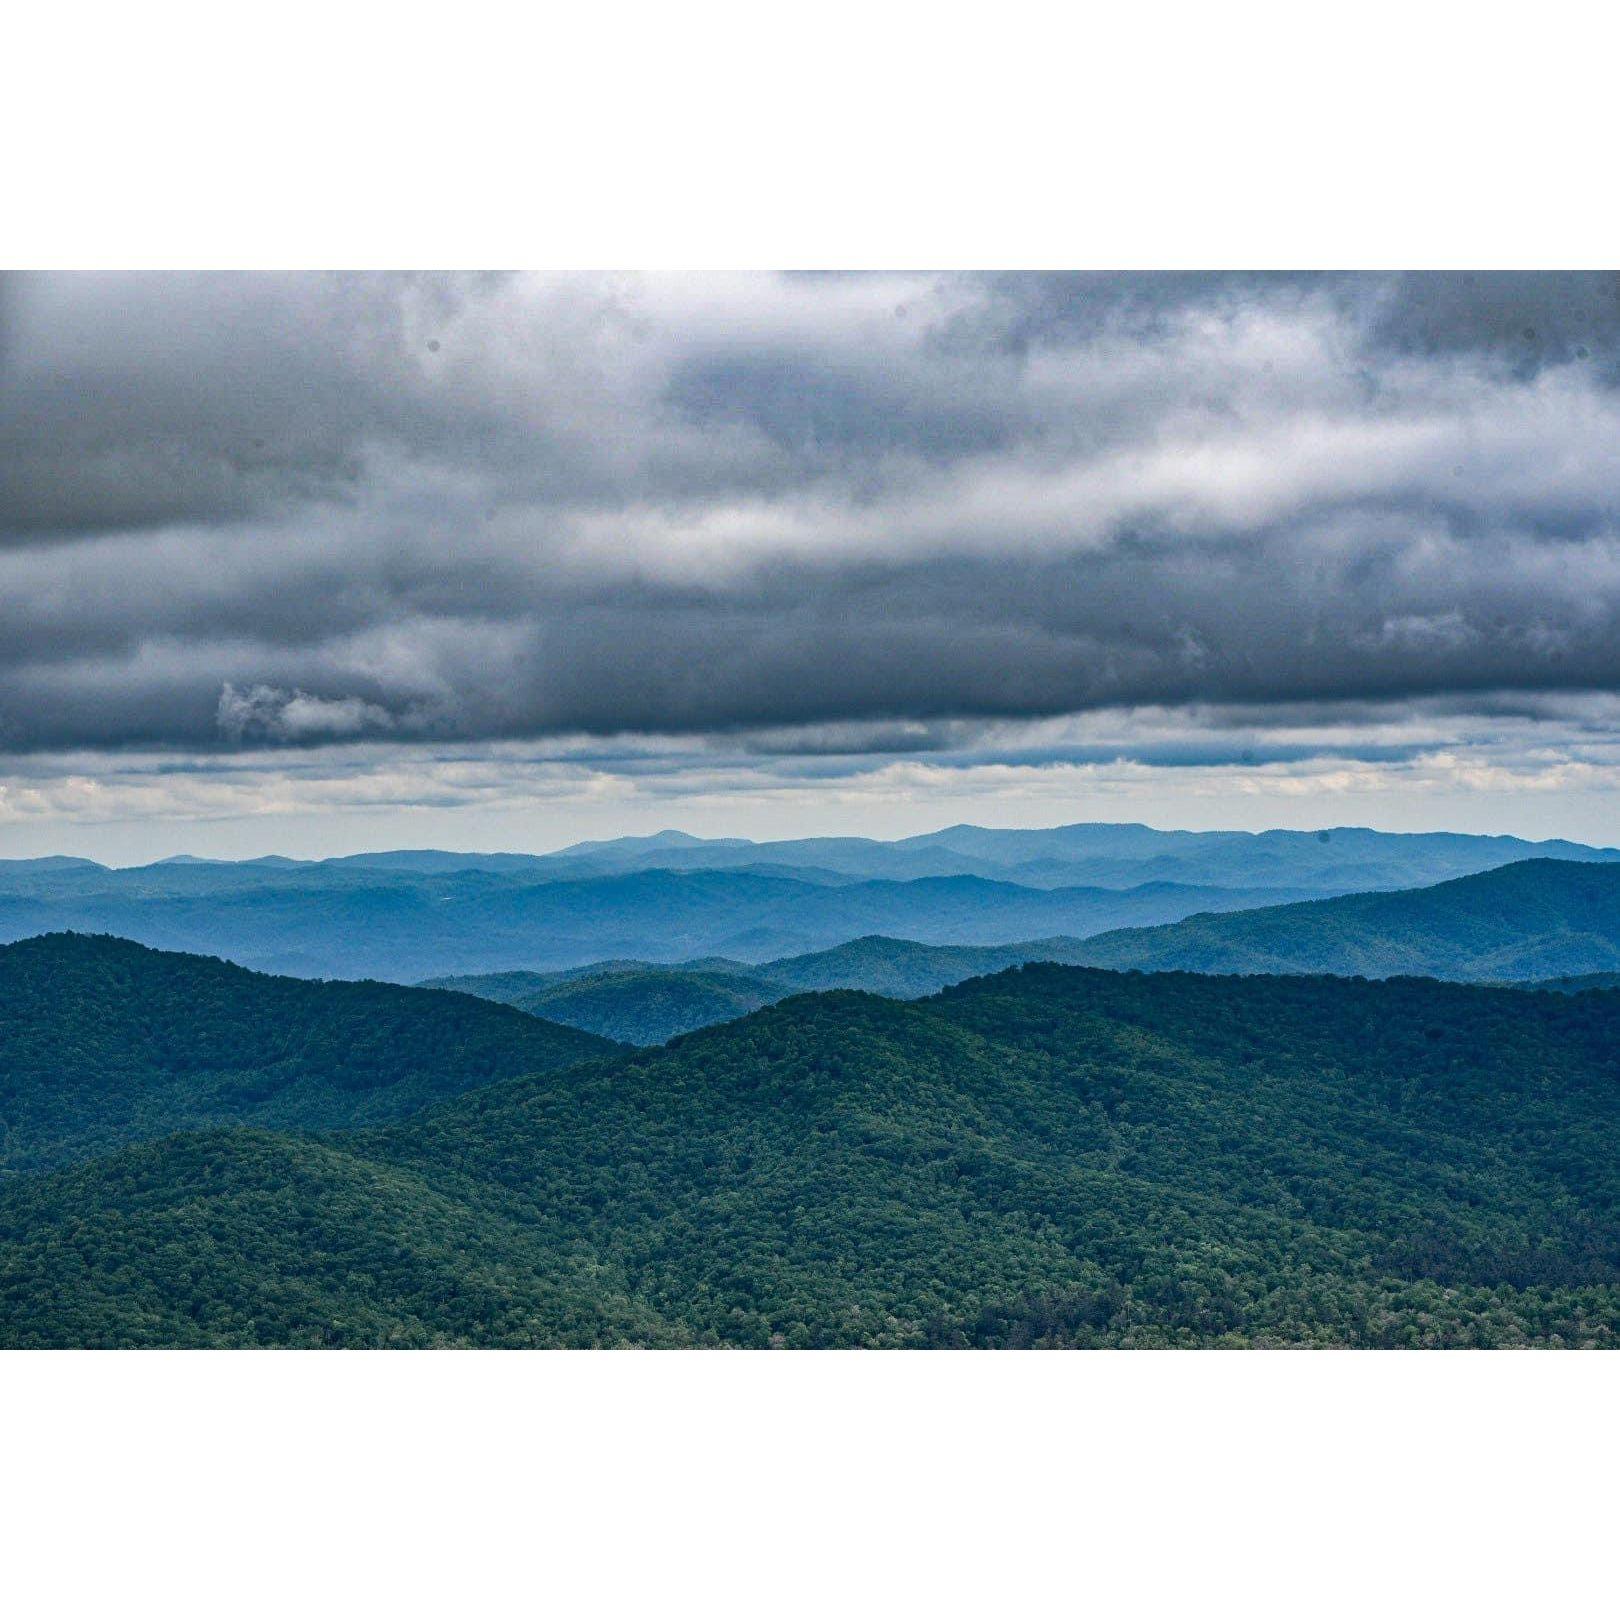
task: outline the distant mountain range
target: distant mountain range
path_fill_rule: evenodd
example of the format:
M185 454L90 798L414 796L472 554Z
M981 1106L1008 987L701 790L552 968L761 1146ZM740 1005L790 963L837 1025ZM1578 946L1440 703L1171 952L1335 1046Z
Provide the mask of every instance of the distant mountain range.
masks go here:
M448 973L566 967L617 956L677 961L713 953L752 961L821 948L878 930L940 943L991 942L1057 933L1091 934L1122 926L1170 921L1201 910L1259 904L1277 897L1275 892L1148 884L1132 889L1039 889L967 876L827 885L773 872L634 872L612 877L549 879L476 870L423 874L344 864L306 869L179 864L127 872L63 872L33 878L26 893L0 888L0 939L64 930L111 933L162 948L213 954L266 971L325 977L371 977L407 982Z
M961 827L903 840L807 839L761 844L672 833L578 845L550 856L400 850L307 863L274 856L239 863L177 858L140 868L112 869L74 858L0 862L0 940L66 929L111 933L162 948L214 954L261 970L315 977L373 977L405 982L446 975L571 968L617 957L669 964L718 955L748 965L826 949L872 933L938 945L983 946L1058 936L1077 938L1360 890L1398 889L1489 869L1536 854L1598 864L1620 860L1620 851L1450 834L1390 834L1350 828L1318 833L1181 833L1128 825L1082 824L1031 831Z
M964 825L891 841L853 836L755 842L740 838L700 838L678 831L579 843L550 854L454 852L429 849L371 852L311 862L272 855L238 863L179 855L154 864L295 869L358 868L424 875L478 870L553 878L579 878L652 870L674 871L784 869L822 882L973 875L1037 887L1133 887L1150 882L1245 888L1281 888L1339 892L1418 886L1529 858L1620 859L1620 851L1556 840L1538 842L1509 837L1443 833L1397 834L1349 826L1318 831L1200 832L1155 829L1139 824L1079 823L1047 829L1001 829ZM8 869L95 868L97 863L73 856L0 862L0 874Z
M760 963L714 960L672 965L615 961L560 973L512 973L432 981L635 1044L658 1044L676 1034L731 1018L804 990L851 988L899 998L922 997L966 979L1022 963L1044 961L1120 969L1252 974L1331 974L1382 978L1405 974L1490 982L1535 982L1535 987L1573 991L1620 983L1620 866L1535 860L1416 890L1353 896L1188 919L1163 927L1121 930L1086 939L1057 937L984 947L939 946L883 937L863 937L825 951Z
M1038 887L1133 887L1154 881L1195 886L1347 892L1420 886L1528 858L1617 859L1620 853L1557 840L1539 843L1513 838L1442 833L1393 834L1360 828L1252 833L1164 831L1137 824L1081 823L1048 829L998 829L963 825L891 842L860 838L813 838L757 843L739 839L699 839L672 830L649 837L576 844L546 859L556 867L571 866L576 873L786 867L824 877L910 879L933 876L972 875Z

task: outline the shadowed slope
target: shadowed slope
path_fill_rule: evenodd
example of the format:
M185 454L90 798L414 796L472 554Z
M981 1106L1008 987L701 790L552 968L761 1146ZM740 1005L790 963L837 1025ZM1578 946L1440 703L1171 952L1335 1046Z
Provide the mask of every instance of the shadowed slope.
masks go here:
M109 937L54 935L30 939L0 949L0 1169L37 1169L187 1126L234 1121L322 1129L391 1120L493 1079L576 1063L612 1050L610 1042L466 996L373 983L322 983L256 974L216 959L162 952Z

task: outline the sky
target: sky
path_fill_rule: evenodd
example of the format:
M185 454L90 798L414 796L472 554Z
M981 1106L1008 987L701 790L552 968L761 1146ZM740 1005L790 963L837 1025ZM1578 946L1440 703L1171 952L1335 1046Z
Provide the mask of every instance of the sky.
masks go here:
M675 825L702 834L913 833L963 820L1018 826L1104 818L1188 827L1379 825L1620 841L1620 275L908 274L13 274L0 277L0 856L317 855L403 845L532 850Z

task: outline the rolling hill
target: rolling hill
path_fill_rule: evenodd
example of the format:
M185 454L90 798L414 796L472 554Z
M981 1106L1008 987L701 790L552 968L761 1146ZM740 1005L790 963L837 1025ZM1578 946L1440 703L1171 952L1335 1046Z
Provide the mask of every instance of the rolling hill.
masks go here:
M659 969L657 983L667 1017L641 1032L673 1034L735 1015L742 999L767 1004L795 991L852 988L909 1000L1021 962L1046 961L1124 970L1241 974L1302 973L1373 977L1420 975L1483 982L1518 982L1571 991L1620 981L1620 865L1535 860L1416 890L1356 895L1225 914L1202 914L1162 927L1113 931L1085 939L1060 937L993 946L944 946L872 935L824 951L777 959L751 970L744 964L703 964L706 972L722 966L738 981L739 1003L710 1003L694 987L688 1002L683 987L687 966ZM620 1022L613 1004L617 993L644 994L623 964L600 969L588 995L577 999L546 976L517 974L443 981L473 993L507 1000L558 1019L639 1043L632 1011Z
M0 1173L39 1169L138 1140L208 1123L241 1122L320 1130L391 1120L472 1087L510 1076L577 1063L613 1050L611 1042L466 996L373 983L319 983L260 975L214 959L161 952L115 938L55 934L0 947Z
M1615 971L1562 976L1526 982L1524 987L1572 994L1576 994L1591 990L1620 988L1620 970Z
M711 958L672 966L618 961L546 974L518 972L448 978L427 983L504 1002L525 1011L634 1045L659 1045L675 1036L736 1018L805 990L856 989L899 999L915 999L970 978L1030 961L1073 961L1083 959L1084 942L1063 937L1001 946L948 946L866 935L824 951L777 959L752 968L744 963Z
M569 974L510 1002L523 1011L633 1045L654 1046L695 1029L737 1018L782 998L790 990L757 977L725 971L672 969L648 966Z
M1534 859L1414 891L1349 895L1327 900L1260 909L1238 916L1199 915L1168 927L1116 931L1088 940L1081 956L1093 966L1151 971L1182 970L1206 973L1327 973L1376 977L1411 974L1480 981L1522 981L1620 970L1620 866Z
M1242 974L1304 973L1372 977L1416 975L1483 982L1516 982L1568 990L1598 987L1620 975L1620 865L1535 860L1416 890L1364 894L1221 914L1201 914L1167 926L1112 931L1086 939L1059 937L992 946L953 946L868 935L822 951L771 960L751 969L744 963L706 963L657 968L634 964L602 964L586 991L572 992L563 981L574 975L511 974L439 981L642 1045L702 1026L799 991L852 988L909 1000L1025 961L1048 961L1123 970ZM734 1000L713 997L696 984L695 976L729 973ZM643 1020L640 1004L654 988L663 1013L657 1020Z
M761 971L796 990L858 989L899 999L912 999L932 994L964 980L1036 960L1071 963L1083 960L1084 943L1076 938L1058 937L986 946L931 945L913 940L868 935L825 950L763 964Z
M1620 1000L1423 981L1139 975L1040 965L969 981L919 1003L843 991L802 996L654 1049L479 1087L394 1125L317 1140L240 1127L172 1137L0 1188L0 1340L7 1344L670 1344L762 1346L1614 1345L1620 1327Z
M1034 960L1144 971L1180 970L1207 973L1325 973L1373 977L1409 974L1576 990L1620 981L1620 866L1536 860L1415 891L1349 896L1222 915L1199 915L1170 926L1116 931L1087 939L1059 937L988 946L950 946L871 935L827 949L750 965L726 960L663 966L623 961L549 974L521 972L429 981L505 1002L635 1044L650 1044L767 1005L797 991L851 988L907 1000L928 995L966 979ZM722 996L698 982L718 974L728 981ZM590 975L589 989L568 987L582 971ZM646 1008L655 998L659 1012L649 1017ZM1570 971L1547 976L1546 965Z
M777 959L754 968L740 962L712 958L669 966L621 961L547 973L523 971L424 980L427 985L477 995L636 1045L657 1045L677 1035L736 1017L804 990L858 989L899 999L921 998L965 979L1031 961L1082 961L1084 942L1063 937L998 946L948 946L866 935L824 951Z

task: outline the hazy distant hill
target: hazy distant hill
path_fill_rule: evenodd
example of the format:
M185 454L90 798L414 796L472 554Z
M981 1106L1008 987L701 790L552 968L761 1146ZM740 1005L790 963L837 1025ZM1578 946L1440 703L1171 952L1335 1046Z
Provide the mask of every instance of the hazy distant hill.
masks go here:
M1620 971L1620 866L1535 859L1415 891L1359 895L1256 910L1235 916L1196 916L1171 926L1113 932L1087 941L1083 955L1092 965L1160 971L1174 969L1211 973L1325 973L1373 976L1416 974L1467 980L1524 980Z
M461 1091L508 1076L580 1062L614 1049L595 1036L465 996L375 983L318 983L260 975L215 959L161 952L114 938L54 934L0 948L0 1171L32 1169L203 1123L249 1121L286 1127L324 1129L393 1119Z
M902 999L922 997L971 977L1032 961L1071 962L1083 958L1084 942L1068 937L999 946L940 946L867 935L821 952L777 959L757 966L715 959L669 966L631 962L609 962L550 973L522 972L446 977L425 983L485 997L633 1044L656 1045L674 1036L733 1018L802 991L850 988Z
M77 871L81 873L105 872L110 869L99 863L76 857L60 856L49 856L23 859L0 859L0 878L23 879L36 875Z
M0 939L64 930L111 933L166 949L215 954L261 970L312 976L371 977L405 981L462 973L559 968L623 956L669 962L715 954L755 961L817 949L877 931L940 943L986 943L1051 934L1090 934L1125 925L1174 920L1196 911L1256 904L1275 898L1274 892L1151 884L1132 889L1092 888L1040 889L968 876L827 884L781 873L754 871L642 871L602 877L540 880L530 871L396 869L353 861L287 867L259 864L169 863L139 869L41 872L0 880Z
M649 966L572 974L511 1002L521 1010L635 1045L658 1045L679 1034L745 1015L792 992L789 988L748 974Z
M1354 891L1394 890L1432 883L1539 854L1605 863L1620 860L1618 851L1451 834L1396 835L1351 828L1315 833L1185 833L1131 825L1083 824L1035 830L958 827L895 842L832 837L760 843L674 833L577 845L551 856L396 849L315 862L268 857L239 863L183 858L117 871L74 858L0 863L0 941L63 929L112 933L162 948L219 955L260 970L300 975L413 981L447 975L577 967L620 957L671 964L714 955L758 964L876 934L940 945L990 945L1053 936L1075 937Z
M1075 962L1083 960L1084 942L1071 937L1057 937L986 946L942 946L880 936L866 936L823 951L763 964L762 971L798 990L858 989L906 1000L931 994L963 980L1032 961Z
M847 992L803 996L657 1049L480 1088L389 1128L316 1141L239 1127L171 1138L0 1188L0 1344L121 1344L1340 1345L1615 1345L1620 1334L1620 996L1559 996L1428 981L1122 975L1042 965L969 981L930 1001L903 1003Z
M964 825L890 842L863 838L813 838L757 843L734 839L700 840L676 833L575 845L549 859L591 872L792 867L865 879L971 875L1044 887L1132 887L1152 881L1202 886L1312 890L1319 894L1420 886L1529 858L1618 859L1620 851L1598 850L1561 840L1539 843L1513 838L1444 833L1392 834L1361 828L1252 833L1163 831L1136 824L1082 823L1047 829L997 829Z

